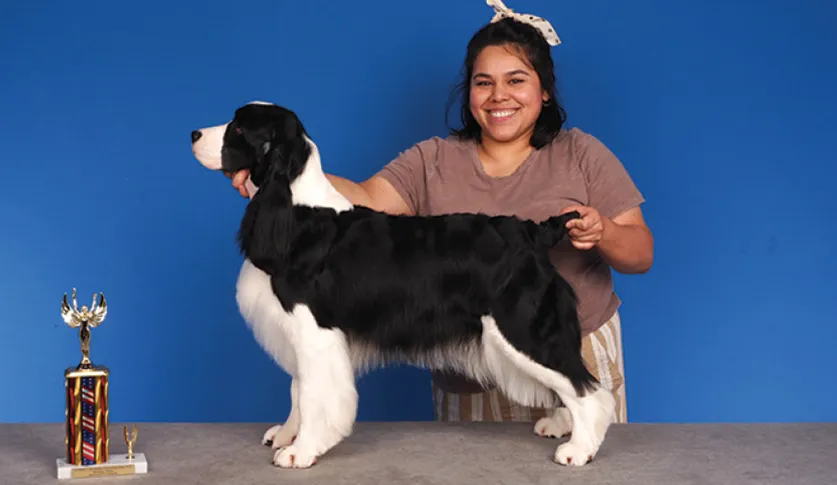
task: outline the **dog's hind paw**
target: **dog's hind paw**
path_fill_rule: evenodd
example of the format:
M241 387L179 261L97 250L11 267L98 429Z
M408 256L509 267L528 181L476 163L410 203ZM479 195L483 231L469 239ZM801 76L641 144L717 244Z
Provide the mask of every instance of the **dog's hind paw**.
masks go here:
M316 463L317 459L316 455L313 453L305 451L293 445L291 445L280 449L275 452L273 460L273 464L281 468L308 468L312 466Z
M572 419L569 412L566 408L562 407L554 410L553 415L542 418L535 423L534 430L535 434L543 437L560 438L571 433L572 429Z
M594 452L586 447L577 444L570 441L559 446L556 450L554 459L558 463L564 465L580 467L585 465L592 461L594 457Z
M280 425L275 425L266 431L262 439L262 444L266 446L270 446L275 450L292 444L295 438L296 430L289 428L291 427Z

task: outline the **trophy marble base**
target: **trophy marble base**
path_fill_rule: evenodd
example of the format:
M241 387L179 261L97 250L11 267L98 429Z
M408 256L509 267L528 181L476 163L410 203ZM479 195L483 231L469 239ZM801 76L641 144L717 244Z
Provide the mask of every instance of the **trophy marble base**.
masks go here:
M144 474L148 472L148 463L143 453L135 453L133 458L129 460L126 454L113 454L110 460L106 463L82 466L69 464L64 458L57 458L57 479L86 478Z

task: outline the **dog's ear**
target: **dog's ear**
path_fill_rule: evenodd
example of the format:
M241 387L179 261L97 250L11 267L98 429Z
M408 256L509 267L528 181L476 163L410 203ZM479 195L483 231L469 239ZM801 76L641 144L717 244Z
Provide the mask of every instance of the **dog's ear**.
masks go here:
M270 184L289 185L301 174L310 155L311 149L306 140L301 137L285 140L273 140L266 143L266 151L259 162L254 167L251 172L251 179L255 185L261 188L265 185Z
M283 118L281 123L276 123L272 126L269 139L262 144L264 153L251 172L251 179L259 189L247 207L239 232L239 244L242 251L247 257L252 259L255 265L265 270L270 270L270 265L279 260L289 249L292 233L292 215L286 208L293 203L291 184L303 171L313 150L303 129L284 123L287 118Z
M250 178L253 184L261 189L267 180L268 174L271 168L267 152L261 156L253 166L250 173Z
M272 180L288 184L294 181L302 172L311 153L311 148L306 138L304 130L299 122L293 118L287 117L283 126L276 127L280 132L274 133L273 139L266 143L267 150L264 157L263 164Z

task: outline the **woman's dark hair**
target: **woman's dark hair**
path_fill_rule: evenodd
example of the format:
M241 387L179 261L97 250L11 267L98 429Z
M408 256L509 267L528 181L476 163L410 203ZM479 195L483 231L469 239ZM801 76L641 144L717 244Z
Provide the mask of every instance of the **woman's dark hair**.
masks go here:
M463 69L463 78L451 94L446 111L446 119L457 92L462 92L460 113L462 129L451 129L451 134L463 139L481 140L481 129L470 110L469 101L474 62L481 51L487 46L509 46L519 48L524 54L538 75L542 88L548 92L548 99L536 121L530 144L536 148L540 148L552 141L559 132L566 121L566 113L556 97L554 67L549 45L537 29L529 25L510 18L505 18L494 23L489 23L478 31L469 42Z

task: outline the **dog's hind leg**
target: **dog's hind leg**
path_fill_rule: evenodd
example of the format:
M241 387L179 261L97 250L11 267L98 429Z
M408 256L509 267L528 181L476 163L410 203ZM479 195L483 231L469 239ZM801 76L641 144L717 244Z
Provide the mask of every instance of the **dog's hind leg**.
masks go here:
M530 404L533 398L521 392L520 379L508 379L517 373L526 377L522 381L536 382L555 393L563 402L571 418L572 426L572 433L569 441L558 446L554 456L556 462L564 465L583 466L595 457L613 420L615 403L613 396L595 380L581 385L560 372L539 363L518 350L506 339L493 316L483 316L482 321L484 329L483 336L483 347L486 363L494 377L499 388L511 398L523 404ZM576 358L566 361L565 365L572 367L583 363L579 352ZM535 385L528 388L536 389Z
M292 444L300 428L299 397L299 379L292 378L290 389L291 406L289 414L284 424L274 426L267 430L263 437L262 443L271 447L275 450Z
M274 465L285 468L307 468L314 464L317 458L324 454L351 433L357 412L358 400L354 373L345 336L340 330L320 328L308 306L298 305L291 314L293 318L293 344L297 359L294 380L298 382L298 398L299 430L293 443L276 451L274 455Z

